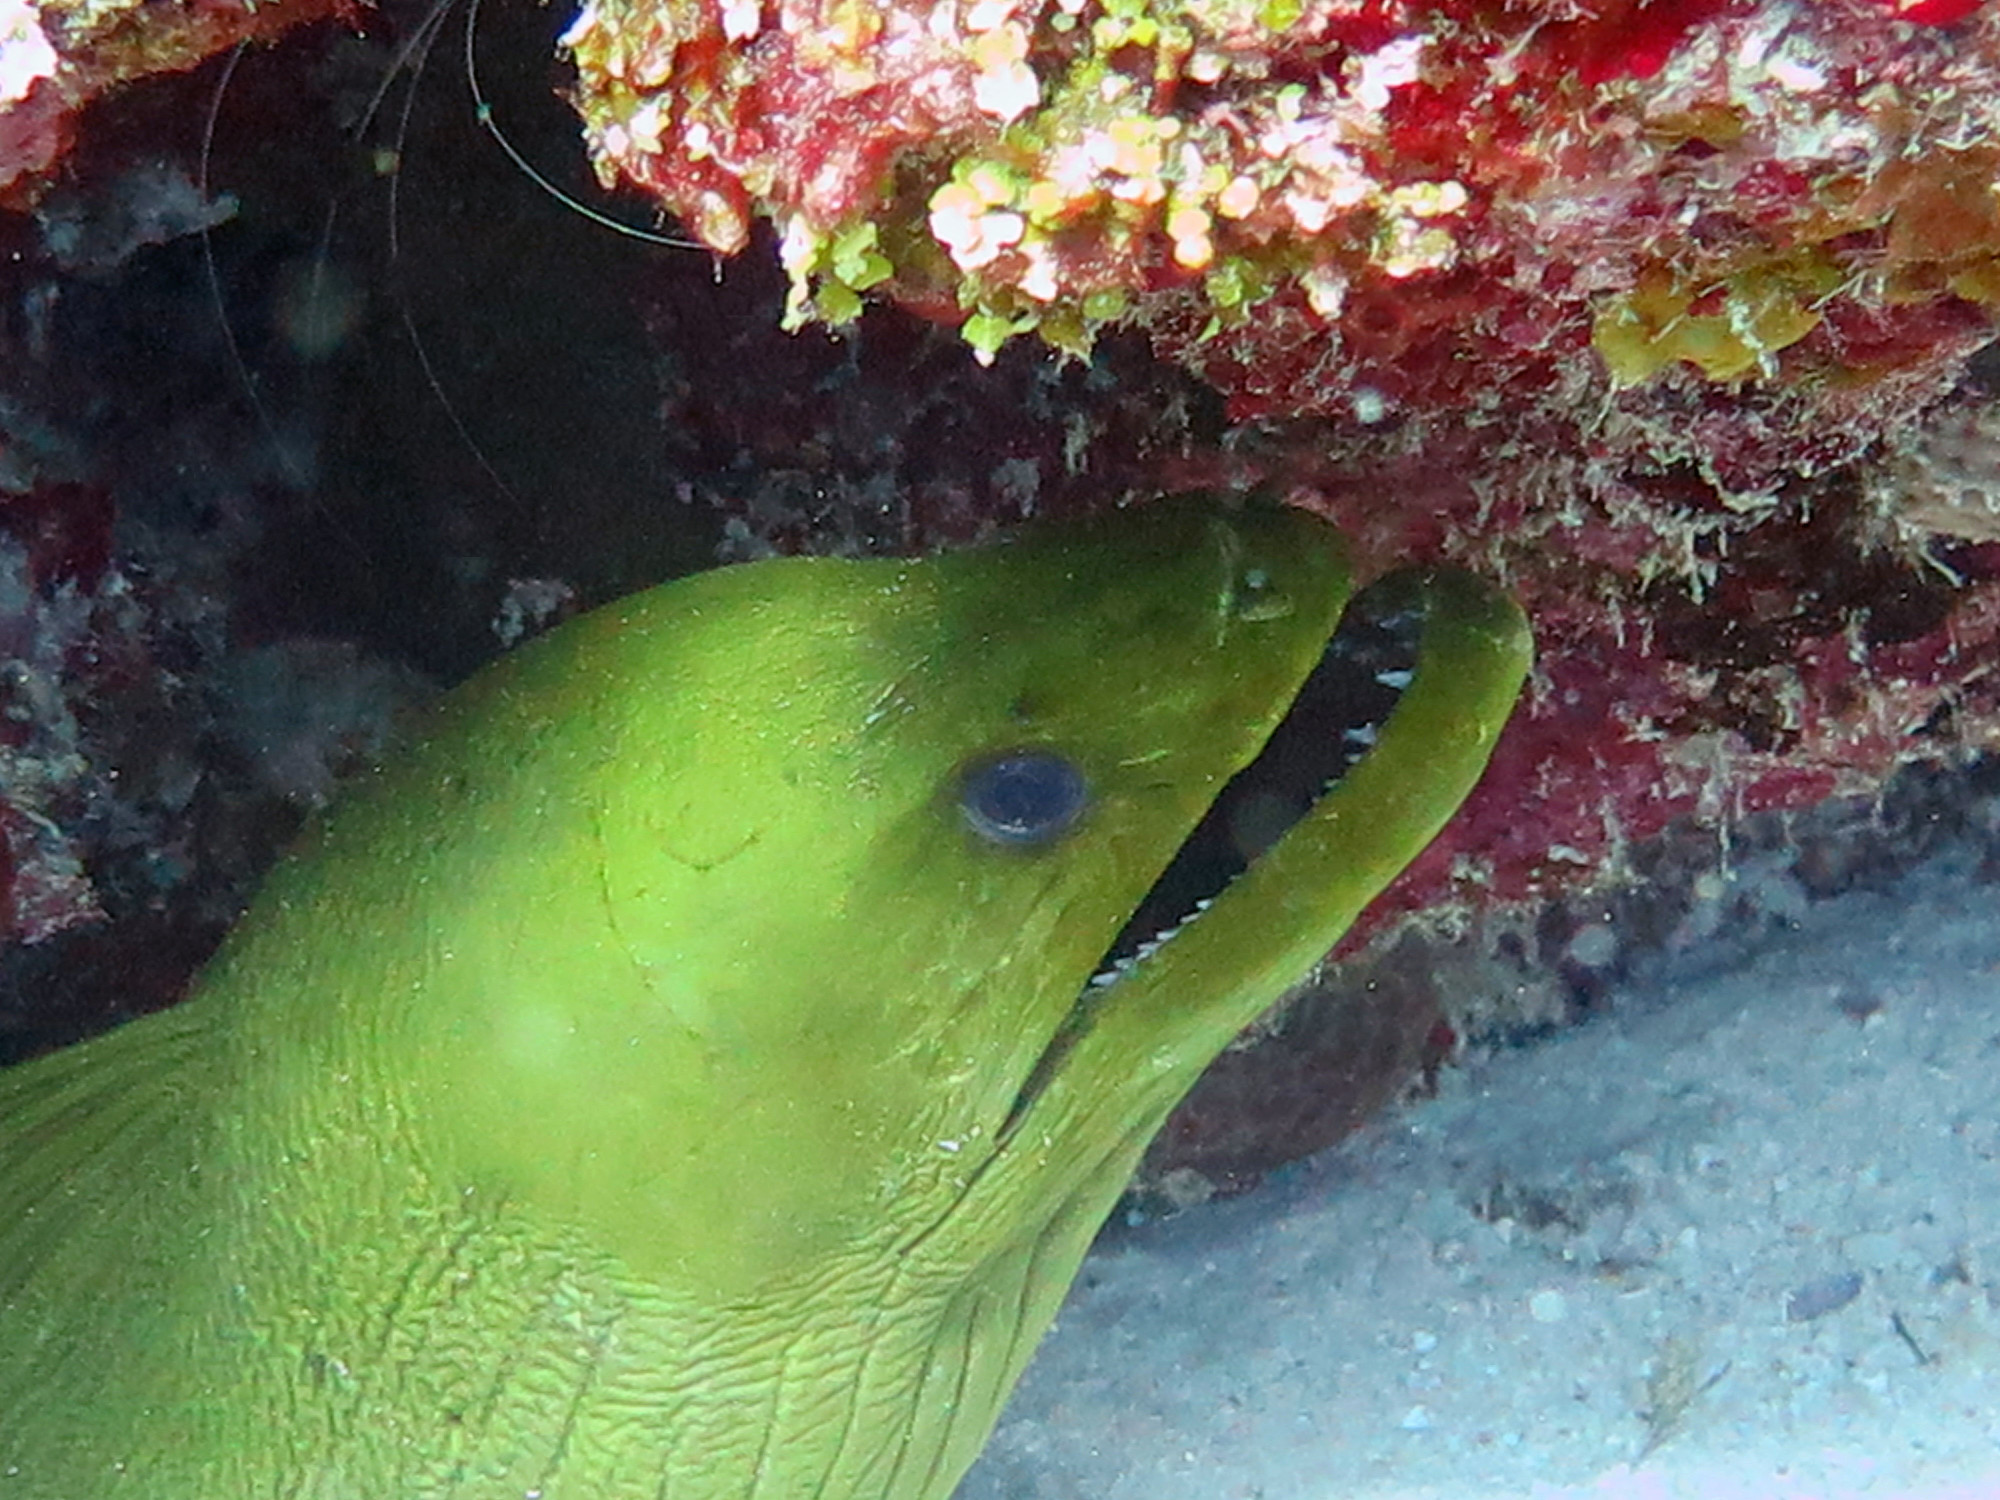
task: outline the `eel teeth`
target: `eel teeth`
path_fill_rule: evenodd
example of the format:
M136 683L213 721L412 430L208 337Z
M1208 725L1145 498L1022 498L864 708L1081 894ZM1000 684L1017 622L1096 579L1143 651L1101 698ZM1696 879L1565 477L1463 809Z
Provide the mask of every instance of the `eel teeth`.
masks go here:
M1088 989L1102 990L1116 983L1158 952L1173 938L1188 927L1214 904L1214 896L1198 899L1193 908L1177 922L1142 942L1132 954L1121 958L1094 973L1087 982Z

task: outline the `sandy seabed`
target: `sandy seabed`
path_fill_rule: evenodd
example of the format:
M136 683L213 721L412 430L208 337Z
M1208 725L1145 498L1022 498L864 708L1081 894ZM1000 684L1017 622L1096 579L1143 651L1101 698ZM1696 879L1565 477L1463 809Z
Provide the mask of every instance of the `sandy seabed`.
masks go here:
M1696 955L1661 962L1615 997L1606 1018L1447 1077L1441 1094L1235 1201L1111 1233L1099 1246L958 1500L1380 1500L1585 1496L1638 1500L2000 1496L2000 888L1980 882L1970 855L1943 854L1883 892L1821 901L1750 958L1704 972Z

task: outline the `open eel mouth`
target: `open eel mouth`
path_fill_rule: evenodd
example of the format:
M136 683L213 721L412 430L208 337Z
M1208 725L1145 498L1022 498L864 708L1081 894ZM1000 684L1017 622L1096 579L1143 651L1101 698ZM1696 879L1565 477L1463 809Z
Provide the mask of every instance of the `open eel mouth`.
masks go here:
M1089 988L1107 988L1200 916L1220 893L1311 811L1316 802L1373 748L1381 728L1413 678L1424 621L1406 575L1390 575L1354 595L1320 659L1255 758L1227 783L1143 898L1092 973Z
M1198 919L1221 893L1311 812L1316 803L1372 750L1381 729L1414 679L1425 620L1413 576L1395 573L1355 594L1317 664L1255 758L1232 777L1182 843L1093 970L1091 977L1020 1088L1000 1133L1004 1140L1035 1102L1118 984Z

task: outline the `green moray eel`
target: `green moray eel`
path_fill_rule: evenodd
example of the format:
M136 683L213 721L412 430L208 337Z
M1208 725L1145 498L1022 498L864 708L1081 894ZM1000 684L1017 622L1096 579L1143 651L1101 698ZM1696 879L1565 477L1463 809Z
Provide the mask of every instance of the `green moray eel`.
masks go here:
M0 1500L943 1500L977 1452L1149 1137L1210 1059L1330 948L1361 907L1432 837L1476 779L1520 686L1529 645L1516 607L1470 578L1423 580L1419 665L1372 753L1186 927L1111 983L1089 982L1129 916L1228 778L1253 758L1327 645L1351 587L1337 535L1305 514L1182 500L927 561L773 559L662 585L567 623L455 689L419 743L350 793L280 866L184 1004L0 1077Z

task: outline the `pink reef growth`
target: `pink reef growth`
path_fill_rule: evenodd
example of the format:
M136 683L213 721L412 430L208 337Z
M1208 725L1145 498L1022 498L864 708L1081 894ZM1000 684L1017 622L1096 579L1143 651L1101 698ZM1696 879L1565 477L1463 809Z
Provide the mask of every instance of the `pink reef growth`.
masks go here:
M1901 6L1885 1L1620 0L1601 5L1450 0L1000 0L855 6L836 0L589 0L565 36L580 71L576 98L604 177L643 187L718 252L740 251L759 216L777 227L798 318L845 322L873 290L955 322L982 353L1031 330L1064 348L1086 347L1103 327L1133 325L1228 396L1238 419L1319 415L1379 422L1442 412L1516 430L1535 413L1574 424L1580 396L1629 390L1665 373L1791 388L1823 378L1875 382L1979 340L2000 287L2000 214L1989 195L2000 115L2000 21L1972 6Z

